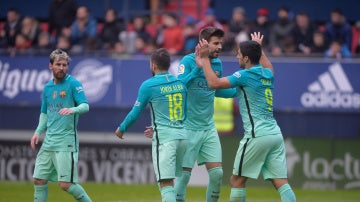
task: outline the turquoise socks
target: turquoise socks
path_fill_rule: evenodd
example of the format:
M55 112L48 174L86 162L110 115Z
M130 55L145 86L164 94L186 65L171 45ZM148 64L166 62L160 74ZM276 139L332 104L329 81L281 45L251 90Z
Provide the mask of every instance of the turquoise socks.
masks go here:
M217 202L219 198L220 194L221 187L222 183L223 172L222 167L216 167L208 170L209 178L209 183L207 187L206 196L206 202Z
M34 202L47 202L48 198L48 184L44 184L46 185L34 185Z
M246 188L231 188L230 198L230 202L245 202L246 200Z
M189 182L191 176L191 172L187 171L183 171L181 177L177 177L175 181L175 185L176 201L179 202L183 202L185 201L186 193L186 187Z
M289 184L285 184L279 188L278 191L280 195L281 199L282 202L296 202L296 198L294 193L292 189Z
M162 202L176 202L176 199L174 187L170 186L164 186L166 187L162 187L160 190L162 198Z
M72 184L66 191L70 194L79 202L90 202L92 201L85 191L82 187L81 185L77 184Z

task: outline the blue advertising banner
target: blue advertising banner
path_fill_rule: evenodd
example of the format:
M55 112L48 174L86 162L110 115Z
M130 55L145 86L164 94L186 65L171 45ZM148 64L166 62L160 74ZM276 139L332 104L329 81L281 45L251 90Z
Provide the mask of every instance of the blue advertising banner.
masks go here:
M312 61L295 60L273 62L275 69L275 78L274 103L275 109L286 110L355 111L360 112L360 62ZM136 99L138 89L143 81L151 76L148 59L125 59L73 57L70 66L69 73L82 82L89 101L92 107L100 106L102 107L123 106L127 107L132 106ZM41 93L44 84L52 78L51 72L48 67L49 59L46 57L0 57L0 105L23 106L27 106L40 105ZM239 70L237 62L233 61L224 60L223 64L225 76ZM176 74L176 70L179 60L173 60L171 71Z
M325 61L319 62L306 62L293 60L286 62L273 62L275 73L274 105L275 109L288 110L307 110L344 111L360 111L360 63L350 62ZM225 76L239 70L237 62L224 61L223 64Z

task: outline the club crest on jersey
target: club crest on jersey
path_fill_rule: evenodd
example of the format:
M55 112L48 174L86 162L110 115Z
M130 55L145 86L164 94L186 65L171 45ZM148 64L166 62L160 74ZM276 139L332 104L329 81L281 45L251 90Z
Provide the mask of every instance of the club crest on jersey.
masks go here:
M185 68L184 64L180 64L178 67L178 74L183 74L185 70Z
M54 100L57 96L57 91L54 91L52 96Z
M60 97L63 98L66 96L66 91L61 91L60 93Z

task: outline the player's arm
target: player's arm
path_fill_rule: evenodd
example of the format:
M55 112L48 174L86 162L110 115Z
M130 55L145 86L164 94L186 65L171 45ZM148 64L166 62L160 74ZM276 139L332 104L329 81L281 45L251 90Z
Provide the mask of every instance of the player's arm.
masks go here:
M59 114L64 115L79 114L83 114L89 111L89 105L84 92L82 85L79 81L73 81L71 84L71 90L74 100L76 106L77 104L77 106L69 108L64 108L60 109Z
M218 97L227 98L231 98L236 97L237 93L237 92L236 88L227 88L225 89L217 89L215 92L215 96Z
M186 85L193 79L196 77L201 70L198 68L192 68L191 65L190 61L190 57L191 56L187 55L180 61L178 69L178 75L177 77L180 81Z
M270 69L273 73L274 71L274 69L272 64L268 58L263 50L262 49L262 53L260 59L260 64L264 67ZM262 44L263 38L264 36L259 32L253 32L255 33L251 33L251 38L252 40L258 42L261 46Z
M30 144L31 147L34 151L36 144L37 146L40 137L39 136L44 133L47 127L47 121L48 119L47 114L43 113L40 113L38 126L37 127L31 139Z
M147 85L142 84L139 90L137 99L134 105L131 110L123 121L118 127L115 132L117 136L121 139L123 139L123 135L128 129L130 127L135 123L148 103L149 101L150 96L148 94L146 90L149 88L145 86Z
M208 85L210 88L215 89L230 88L231 86L229 80L225 77L218 78L211 66L210 60L208 56L209 56L208 44L206 40L201 40L197 46L196 47L196 62L198 67L203 69Z

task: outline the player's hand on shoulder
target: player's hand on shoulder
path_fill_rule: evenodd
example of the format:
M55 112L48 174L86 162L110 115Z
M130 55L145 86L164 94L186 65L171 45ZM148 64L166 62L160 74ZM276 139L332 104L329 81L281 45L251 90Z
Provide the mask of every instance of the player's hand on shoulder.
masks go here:
M152 126L146 126L146 128L144 132L145 137L149 138L153 138L153 131Z
M115 132L116 136L121 139L123 139L123 132L120 131L118 127Z
M39 139L39 135L38 134L34 134L31 139L30 144L31 147L34 151L35 149L35 148L38 143Z
M255 32L251 33L251 40L258 42L261 46L262 44L262 43L264 35L263 35L259 32Z

